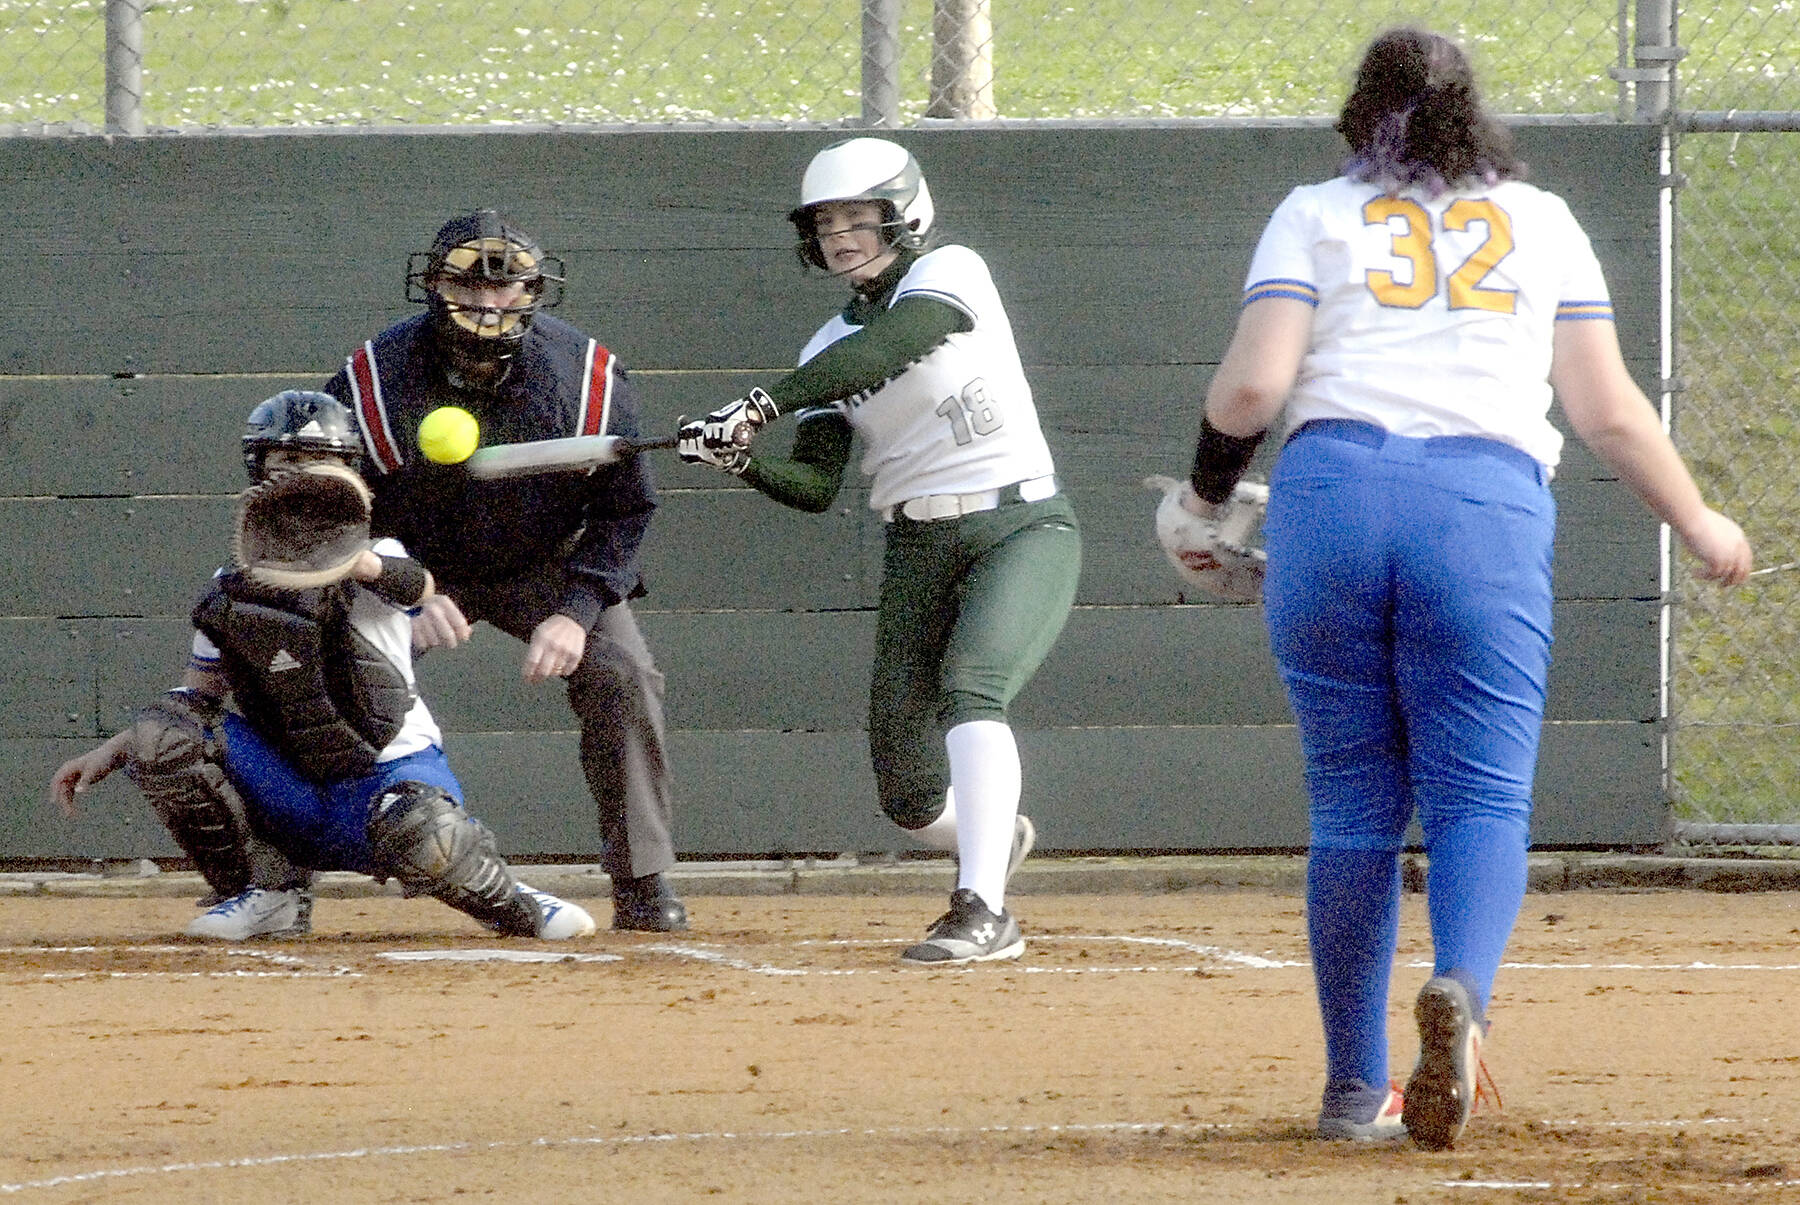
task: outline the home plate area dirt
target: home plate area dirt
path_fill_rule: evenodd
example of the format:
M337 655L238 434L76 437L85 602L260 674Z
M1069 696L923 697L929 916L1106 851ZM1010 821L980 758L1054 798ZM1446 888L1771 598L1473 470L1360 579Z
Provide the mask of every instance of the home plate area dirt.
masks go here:
M499 939L431 900L320 899L310 938L222 947L180 939L190 899L0 897L0 1195L25 1201L924 1201L1643 1202L1800 1201L1800 894L1558 892L1529 895L1495 993L1487 1058L1504 1106L1479 1113L1453 1150L1322 1142L1311 1136L1322 1080L1322 1049L1299 898L1262 890L1147 895L1018 895L1011 901L1029 941L1020 961L932 971L896 962L942 906L929 896L694 896L692 931L674 936L609 932L567 944ZM1393 1074L1404 1080L1415 1050L1410 998L1430 972L1423 899L1407 896L1390 1012Z

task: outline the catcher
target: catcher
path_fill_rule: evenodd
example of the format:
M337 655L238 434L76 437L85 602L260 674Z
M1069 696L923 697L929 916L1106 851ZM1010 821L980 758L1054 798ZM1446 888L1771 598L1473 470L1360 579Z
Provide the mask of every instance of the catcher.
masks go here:
M434 720L417 692L412 667L410 609L434 591L430 575L394 540L369 541L369 494L355 470L361 454L349 410L328 394L293 390L259 403L247 420L242 450L252 484L240 500L233 543L235 564L219 570L193 611L196 633L182 684L140 711L127 728L55 771L50 797L71 816L86 789L123 766L214 892L186 935L227 941L304 935L311 929L313 871L349 870L398 881L407 895L431 895L500 934L555 940L590 935L596 925L582 908L517 882L487 828L465 811Z

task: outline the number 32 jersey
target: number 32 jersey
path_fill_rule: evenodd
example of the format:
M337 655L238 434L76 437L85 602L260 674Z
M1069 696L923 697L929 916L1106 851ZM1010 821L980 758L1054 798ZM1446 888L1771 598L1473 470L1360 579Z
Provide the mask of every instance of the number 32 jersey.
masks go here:
M1416 189L1389 196L1379 185L1342 178L1294 189L1272 215L1252 260L1243 303L1282 296L1315 305L1311 343L1286 409L1290 426L1321 418L1355 418L1405 436L1477 435L1512 444L1554 468L1563 439L1546 418L1553 394L1548 383L1554 325L1557 321L1612 320L1612 309L1601 269L1586 236L1561 198L1516 180L1429 198Z
M984 260L967 246L947 245L922 255L896 285L889 307L908 297L926 297L960 309L972 322L972 330L954 333L922 358L877 387L832 405L847 418L864 442L863 472L871 478L869 505L878 510L916 497L977 492L1049 475L1054 469L1005 310ZM822 326L802 351L803 364L833 343L860 329L839 314Z

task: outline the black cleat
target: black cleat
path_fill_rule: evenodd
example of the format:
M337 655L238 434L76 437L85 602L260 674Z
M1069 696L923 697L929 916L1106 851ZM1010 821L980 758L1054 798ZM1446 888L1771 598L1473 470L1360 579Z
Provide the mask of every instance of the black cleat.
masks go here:
M659 932L680 932L688 929L688 918L684 904L673 892L662 873L614 882L613 892L614 914L612 927L616 930Z

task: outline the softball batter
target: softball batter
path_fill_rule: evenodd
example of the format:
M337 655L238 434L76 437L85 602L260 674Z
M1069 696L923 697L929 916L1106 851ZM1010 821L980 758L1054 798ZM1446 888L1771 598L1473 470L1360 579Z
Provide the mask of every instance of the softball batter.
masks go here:
M891 141L862 137L834 144L816 155L803 175L800 204L791 212L802 260L851 284L852 300L806 343L798 370L681 429L681 456L734 473L780 503L814 513L827 510L839 489L858 434L873 507L888 522L869 715L870 750L882 809L924 845L956 852L959 878L947 911L901 959L911 964L942 965L1019 957L1025 944L1005 898L1007 882L1036 840L1033 825L1019 810L1023 775L1006 708L1054 645L1071 608L1079 575L1080 539L1072 507L1060 491L1005 311L983 258L966 246L927 247L935 210L914 156ZM748 437L778 414L798 412L790 459L751 453Z
M1748 575L1752 551L1737 524L1706 505L1653 408L1624 368L1600 264L1563 200L1525 183L1507 131L1482 111L1463 51L1436 34L1400 28L1370 45L1337 126L1352 150L1342 177L1293 190L1272 215L1253 258L1236 333L1209 390L1186 506L1203 517L1228 496L1262 434L1285 407L1287 438L1269 482L1265 603L1271 644L1299 725L1310 797L1309 932L1328 1066L1318 1130L1327 1138L1411 1137L1424 1148L1443 1149L1460 1135L1473 1104L1490 990L1525 891L1528 826L1551 643L1553 503L1548 486L1562 440L1546 417L1554 389L1572 428L1680 536L1703 578L1734 585ZM1421 1053L1403 1093L1390 1085L1385 1016L1401 898L1398 853L1415 807L1424 833L1434 970L1415 1001Z

